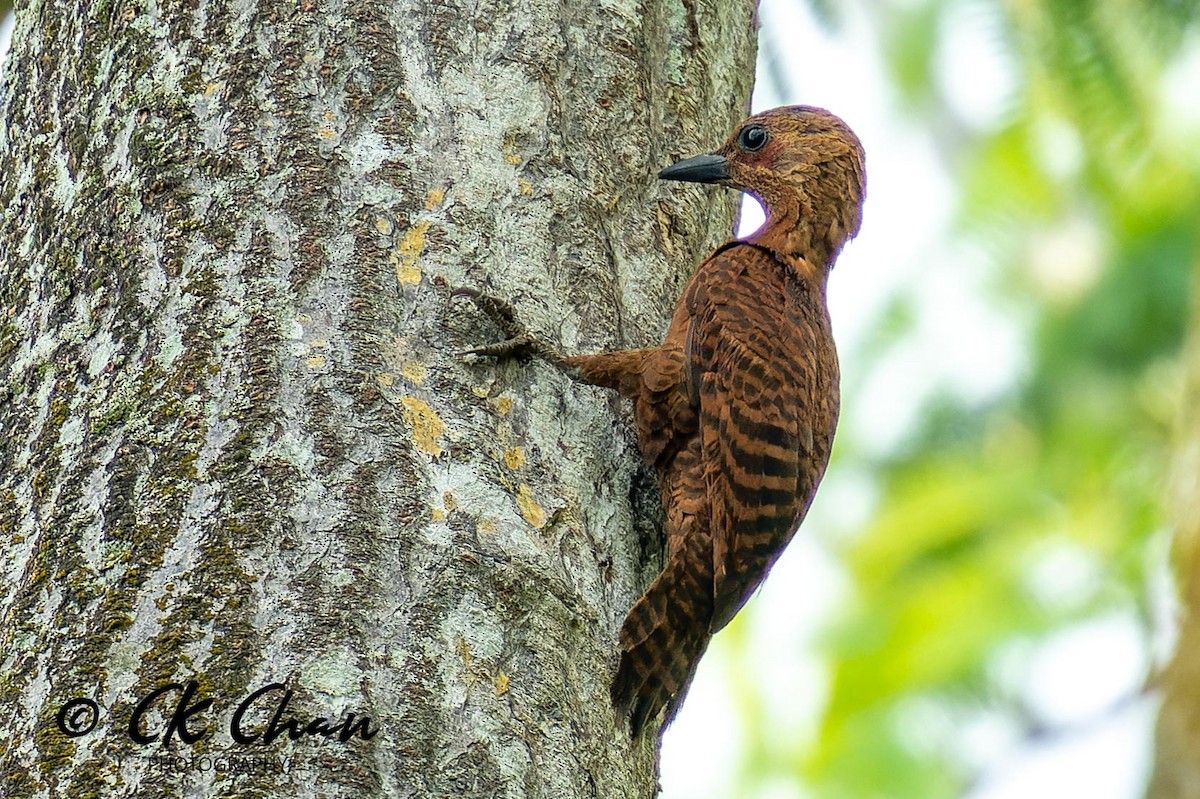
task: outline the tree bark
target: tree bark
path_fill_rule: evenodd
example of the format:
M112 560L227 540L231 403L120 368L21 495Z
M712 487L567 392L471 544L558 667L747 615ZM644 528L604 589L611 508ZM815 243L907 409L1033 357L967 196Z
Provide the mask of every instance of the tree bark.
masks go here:
M22 7L3 83L0 140L0 482L0 793L7 797L172 796L602 797L651 795L656 771L653 741L632 742L607 700L617 624L657 567L656 489L639 463L621 402L534 362L464 362L455 352L500 335L473 305L449 298L453 286L479 287L510 300L528 327L570 353L655 343L692 265L730 231L736 196L657 184L653 174L674 158L713 148L747 107L755 52L752 3L676 0L479 3L398 1L31 0Z
M1182 616L1178 642L1170 664L1161 677L1163 697L1157 724L1155 761L1147 794L1150 799L1200 799L1200 282L1193 291L1191 330L1183 359L1186 387L1173 467L1171 503L1175 524L1173 560L1180 593ZM1200 262L1193 273L1200 274Z

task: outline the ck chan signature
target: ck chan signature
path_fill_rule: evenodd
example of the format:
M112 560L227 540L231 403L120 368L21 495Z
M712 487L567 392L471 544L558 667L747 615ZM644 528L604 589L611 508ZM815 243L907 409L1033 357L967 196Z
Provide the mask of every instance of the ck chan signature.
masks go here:
M270 683L250 693L234 707L226 729L233 742L243 745L266 745L285 735L293 741L305 737L317 737L346 743L355 738L370 741L381 729L372 725L370 717L350 712L335 721L318 715L307 717L289 711L293 693L284 683ZM214 729L209 717L219 709L216 698L200 696L198 680L191 680L185 684L176 682L159 686L142 698L132 710L125 725L126 735L138 745L167 744L176 737L188 746L210 736ZM91 733L99 723L101 707L91 698L79 697L66 701L57 712L55 721L59 730L71 738Z

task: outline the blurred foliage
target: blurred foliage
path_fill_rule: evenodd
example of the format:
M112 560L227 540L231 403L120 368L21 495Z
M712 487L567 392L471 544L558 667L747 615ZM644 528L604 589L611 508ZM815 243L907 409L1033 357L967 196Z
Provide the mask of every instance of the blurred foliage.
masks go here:
M1194 92L1173 91L1174 71L1184 58L1200 59L1200 13L1192 0L886 0L870 6L899 107L936 138L959 193L955 236L987 254L994 268L993 300L1022 319L1028 330L1028 367L1011 390L981 407L947 394L927 405L918 428L897 451L864 467L878 482L878 500L866 529L835 545L850 577L852 599L822 641L831 672L827 704L813 739L790 748L792 767L822 799L933 799L958 796L980 775L967 732L984 724L1007 731L1010 742L1045 733L1048 724L1011 670L998 666L1004 653L1028 651L1057 631L1119 610L1150 624L1151 539L1167 529L1162 504L1171 433L1180 392L1179 352L1188 319L1190 276L1200 259L1200 127ZM995 36L1013 73L1012 90L999 117L982 124L960 113L937 71L965 8ZM838 442L840 466L872 457L851 432ZM898 337L895 318L883 320L873 358L885 359ZM837 29L835 5L819 3L821 21ZM748 796L758 765L743 767Z

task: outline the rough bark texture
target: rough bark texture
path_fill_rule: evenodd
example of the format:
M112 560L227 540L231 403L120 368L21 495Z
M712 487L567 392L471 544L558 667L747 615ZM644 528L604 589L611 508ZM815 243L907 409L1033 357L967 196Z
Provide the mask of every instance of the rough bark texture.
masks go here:
M1200 280L1193 294L1192 327L1185 353L1186 392L1173 467L1172 504L1176 530L1173 556L1183 612L1178 643L1171 663L1162 676L1163 697L1157 725L1155 763L1147 796L1151 799L1200 799ZM1195 272L1200 275L1200 263Z
M454 352L497 335L470 304L449 300L450 286L475 285L512 300L527 325L570 353L656 342L690 268L729 231L736 197L656 183L653 173L674 158L714 146L746 109L755 52L751 3L695 0L470 2L238 0L33 2L24 4L3 81L0 143L0 513L0 794L9 797L167 796L634 797L654 791L653 741L633 745L607 702L617 624L659 564L653 489L637 462L624 407L604 391L575 385L540 363L463 363ZM261 696L241 723L257 740L239 743L230 729L238 702L276 681L295 691L283 719L370 717L374 736L263 740L277 691ZM190 682L213 704L185 721L197 743L164 739L181 687L158 696L133 732L158 737L139 744L127 728L136 704L159 687ZM55 717L76 696L96 701L100 720L91 733L70 738L60 728L87 722L85 710Z

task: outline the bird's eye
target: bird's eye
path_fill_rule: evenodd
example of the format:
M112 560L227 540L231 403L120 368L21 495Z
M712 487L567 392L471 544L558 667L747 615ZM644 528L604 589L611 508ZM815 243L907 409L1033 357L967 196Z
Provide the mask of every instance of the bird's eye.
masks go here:
M739 147L746 152L754 152L760 150L767 142L769 138L769 134L766 128L760 125L750 125L743 129L739 134L737 140Z

